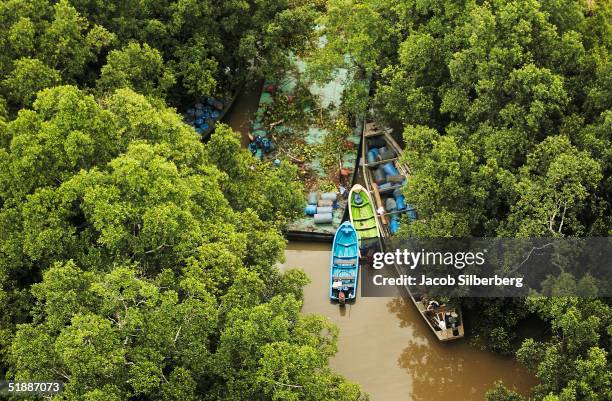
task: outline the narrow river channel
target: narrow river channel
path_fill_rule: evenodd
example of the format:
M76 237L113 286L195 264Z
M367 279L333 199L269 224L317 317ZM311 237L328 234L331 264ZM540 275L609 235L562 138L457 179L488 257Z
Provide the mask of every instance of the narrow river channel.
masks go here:
M355 303L342 308L328 301L328 281L331 246L326 244L291 242L285 251L286 261L280 265L281 269L296 267L303 268L312 282L306 286L303 313L314 313L326 316L340 328L340 334L337 354L331 361L331 367L349 379L361 385L370 395L372 401L440 401L450 399L457 401L483 400L486 390L492 387L495 381L502 380L506 386L514 388L526 396L531 386L535 384L534 378L513 359L482 351L468 345L465 339L450 343L440 343L430 331L412 304L408 304L401 298L358 298Z
M290 242L285 253L286 261L278 266L282 269L297 267L303 269L312 281L304 290L305 296L302 312L306 314L314 313L326 316L340 328L338 352L330 364L333 369L359 385L370 395L372 401L482 401L486 392L498 380L526 396L536 380L513 359L482 351L468 345L465 339L450 343L441 343L437 341L412 304L407 304L402 298L364 298L359 296L355 303L342 308L329 302L328 295L329 264L331 253L331 245L305 242ZM248 134L252 117L258 106L259 86L255 85L243 92L228 115L226 123L242 134L243 147L248 143Z

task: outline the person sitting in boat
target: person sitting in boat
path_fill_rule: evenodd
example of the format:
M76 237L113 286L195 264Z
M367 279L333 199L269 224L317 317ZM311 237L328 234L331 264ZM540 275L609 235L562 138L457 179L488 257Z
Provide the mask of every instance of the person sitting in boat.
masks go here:
M455 312L448 312L447 310L446 314L446 318L447 326L453 328L454 328L457 326L458 320L458 314Z
M440 303L436 300L430 300L427 307L427 310L430 311L438 309L440 307Z
M434 315L434 320L437 326L442 330L446 330L447 328L446 322L445 318L444 313L440 312Z

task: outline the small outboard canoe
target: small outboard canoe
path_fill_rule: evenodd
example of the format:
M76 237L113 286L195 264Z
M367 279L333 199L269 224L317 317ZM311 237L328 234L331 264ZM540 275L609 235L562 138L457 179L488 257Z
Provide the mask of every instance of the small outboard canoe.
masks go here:
M350 220L357 232L360 243L370 239L374 239L379 237L380 233L376 216L375 206L369 193L363 186L356 184L352 188L349 194L349 212Z
M341 224L337 230L334 237L330 267L330 300L339 301L341 305L347 300L351 300L356 298L356 294L358 282L359 264L359 253L357 232L351 223L347 221Z

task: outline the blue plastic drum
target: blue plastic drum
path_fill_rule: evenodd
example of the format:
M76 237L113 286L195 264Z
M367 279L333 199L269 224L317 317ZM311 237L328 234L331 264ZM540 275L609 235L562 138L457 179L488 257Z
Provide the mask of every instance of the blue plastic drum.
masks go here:
M389 162L385 164L384 163L383 168L384 170L387 175L392 176L399 175L399 172L393 163L394 162Z

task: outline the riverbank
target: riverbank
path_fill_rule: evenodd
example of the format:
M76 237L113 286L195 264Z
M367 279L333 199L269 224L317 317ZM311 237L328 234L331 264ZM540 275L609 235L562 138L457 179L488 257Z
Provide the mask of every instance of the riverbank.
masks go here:
M413 306L400 298L358 298L354 304L341 308L329 302L327 294L330 245L296 242L289 244L285 253L286 261L279 268L299 267L303 269L312 281L304 290L305 297L302 313L314 313L326 316L340 328L340 334L337 355L330 361L330 366L339 373L362 386L370 395L372 401L438 401L451 398L455 401L483 401L485 392L497 381L501 380L508 386L527 396L531 387L536 383L535 378L512 358L500 356L473 348L464 340L453 343L441 343L436 340Z

